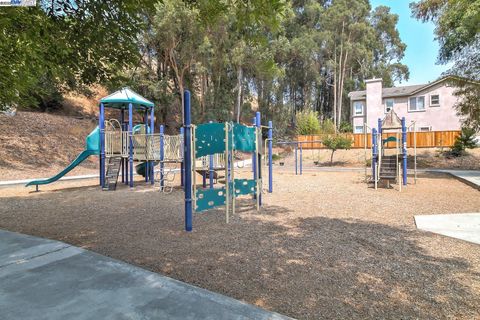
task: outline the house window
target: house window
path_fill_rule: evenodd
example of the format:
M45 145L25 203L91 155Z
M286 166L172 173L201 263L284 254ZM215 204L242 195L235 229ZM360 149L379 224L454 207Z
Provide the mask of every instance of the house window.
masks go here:
M353 106L354 115L356 116L360 116L364 114L364 102L362 101L354 101Z
M389 113L388 112L393 109L394 105L394 99L386 99L384 103L385 107L385 113Z
M430 95L430 106L432 107L436 107L440 106L440 102L439 95L437 94L433 95Z
M363 133L364 126L355 126L354 128L354 132L355 134L359 134Z
M419 130L421 132L427 132L431 131L431 127L427 126L425 127L420 127Z
M411 112L425 111L425 98L424 96L421 96L417 97L411 97L409 100L408 111Z

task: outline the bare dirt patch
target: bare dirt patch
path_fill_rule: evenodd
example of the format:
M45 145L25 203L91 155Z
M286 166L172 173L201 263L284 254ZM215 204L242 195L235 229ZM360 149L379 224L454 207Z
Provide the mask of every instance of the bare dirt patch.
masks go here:
M474 319L480 317L480 246L458 240L415 230L413 215L480 211L479 191L445 175L423 175L416 185L410 185L402 192L384 189L374 190L364 185L362 173L336 173L322 172L300 176L277 172L275 177L274 194L264 194L264 207L257 213L250 199L240 200L236 216L226 225L222 209L194 215L194 232L183 232L183 193L177 189L171 195L160 194L156 188L141 186L131 190L122 186L115 192L101 192L94 182L63 182L45 187L41 193L30 193L24 188L0 189L0 228L56 239L87 248L105 255L129 262L183 281L301 319L379 319Z

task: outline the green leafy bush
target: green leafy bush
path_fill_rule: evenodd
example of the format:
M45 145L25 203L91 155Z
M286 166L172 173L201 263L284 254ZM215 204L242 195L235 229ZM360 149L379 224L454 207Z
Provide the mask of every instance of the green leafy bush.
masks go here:
M320 124L318 114L317 112L310 110L304 110L297 113L296 116L296 133L299 135L305 135L316 134L320 132Z
M339 128L339 132L344 133L353 133L353 127L351 123L346 121L342 121Z
M336 133L335 126L332 120L330 119L326 119L321 123L320 128L320 133L325 134L334 134Z
M328 137L323 140L323 143L325 147L332 151L330 160L330 164L333 164L333 160L334 152L340 149L344 149L347 150L351 148L352 144L352 140L348 138L344 137L340 135L338 135L334 136Z
M475 137L476 133L474 129L466 127L461 129L461 133L456 139L454 144L449 152L450 155L455 157L459 157L465 154L465 150L468 149L472 149L476 147Z

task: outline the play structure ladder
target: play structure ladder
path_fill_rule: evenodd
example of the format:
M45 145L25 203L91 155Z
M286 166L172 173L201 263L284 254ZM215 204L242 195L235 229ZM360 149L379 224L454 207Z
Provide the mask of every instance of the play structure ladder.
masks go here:
M107 170L105 178L105 185L103 189L104 190L112 191L116 189L117 182L121 165L121 161L122 157L110 157L108 162L107 165Z
M387 156L383 155L381 159L381 163L379 175L379 178L382 179L390 180L397 179L397 162L396 155L391 155Z

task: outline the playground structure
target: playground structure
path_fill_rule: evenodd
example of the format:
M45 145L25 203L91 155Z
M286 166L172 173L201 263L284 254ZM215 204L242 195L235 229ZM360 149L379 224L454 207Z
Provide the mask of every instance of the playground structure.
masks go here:
M99 126L87 137L86 148L69 166L52 178L32 181L26 186L35 185L38 192L38 185L48 184L57 181L91 155L100 155L99 183L103 190L115 191L120 175L121 182L134 188L134 163L136 172L144 177L147 184L155 185L157 181L161 191L168 194L173 190L176 173L181 172L181 184L185 192L185 227L187 231L192 231L192 211L200 212L216 207L225 205L226 222L229 223L230 209L235 214L235 198L244 195L252 195L256 202L257 211L261 205L263 184L262 179L262 129L268 128L268 136L265 140L265 148L268 148L268 193L273 191L272 149L273 125L270 120L268 126L261 126L261 115L258 111L251 126L231 122L223 123L207 123L196 125L191 125L190 93L186 91L184 104L185 122L178 135L166 135L163 124L159 128L159 134L155 133L154 112L154 104L128 88L124 88L100 100ZM236 151L252 154L252 179L235 179L235 157ZM120 111L120 119L105 119L105 112L108 108ZM141 123L134 123L134 111L140 114ZM202 187L197 186L197 173L203 177ZM223 186L217 187L219 180L223 171ZM209 181L208 189L206 181L207 177ZM157 164L159 169L155 171Z
M407 186L407 176L408 172L407 163L408 154L407 147L407 131L413 128L414 138L414 183L417 179L416 142L416 135L415 122L407 129L405 117L400 119L392 108L386 115L384 119L378 119L378 128L372 128L372 179L376 190L380 182L386 182L387 189L392 181L397 184L400 192L403 186ZM389 147L391 143L395 144L393 148ZM365 133L368 128L365 123ZM365 142L365 158L366 156L366 144Z
M231 210L231 215L235 215L235 204L237 196L252 195L255 200L257 210L259 210L262 200L262 134L261 115L258 111L254 120L254 125L250 126L232 122L220 123L208 123L193 125L191 119L190 93L187 89L184 93L184 135L185 205L185 231L193 231L193 212L200 212L221 206L225 206L225 217L228 224ZM235 179L235 151L243 152L252 154L252 167L253 175L252 179ZM272 193L272 142L273 128L271 120L268 127L268 137L266 141L268 148L269 187L268 191ZM214 186L215 173L222 170L224 174L224 184L218 187ZM196 180L197 173L201 174L203 178L202 188L198 188ZM205 186L207 176L210 181L209 187Z

